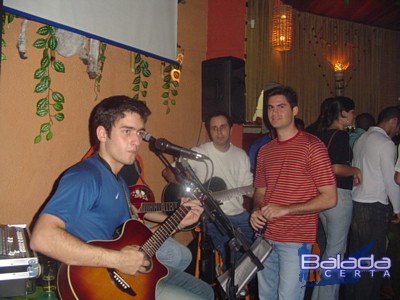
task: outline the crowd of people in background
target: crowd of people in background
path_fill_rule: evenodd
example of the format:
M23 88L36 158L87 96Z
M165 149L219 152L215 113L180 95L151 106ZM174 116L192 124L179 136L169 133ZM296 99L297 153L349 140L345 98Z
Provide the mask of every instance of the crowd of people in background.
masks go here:
M400 250L399 220L400 204L400 162L397 149L400 126L400 107L386 107L379 114L376 122L374 116L365 112L357 114L354 101L347 96L326 97L321 103L318 119L305 128L297 128L318 137L326 147L331 165L336 179L337 203L331 208L320 210L319 215L317 242L322 260L339 255L345 259L373 241L370 253L377 259L387 256L392 260L392 276L382 288L383 272L373 276L365 271L356 283L316 285L307 292L305 299L378 299L400 299L400 294L396 282L399 278L400 268L398 251ZM277 127L271 125L272 116L267 115L272 108L269 101L280 86L274 81L270 89L268 84L262 94L264 95L263 120L267 133L264 137L257 140L250 148L249 154L253 171L257 176L261 158L270 156L278 159L266 145L275 139L281 141L277 132ZM263 204L270 203L273 195L265 198ZM283 295L278 292L278 297L273 293L270 299L278 299ZM257 201L257 188L254 200ZM285 155L282 149L279 155ZM294 121L299 120L294 114ZM262 182L269 181L264 177ZM294 171L289 169L287 173Z

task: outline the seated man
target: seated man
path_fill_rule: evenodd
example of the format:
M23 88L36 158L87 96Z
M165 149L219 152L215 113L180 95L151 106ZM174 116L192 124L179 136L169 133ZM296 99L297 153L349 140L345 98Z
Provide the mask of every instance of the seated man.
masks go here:
M209 160L200 161L190 160L188 161L194 172L199 179L204 185L207 180L212 186L217 179L221 179L225 182L227 190L242 187L251 186L253 181L253 176L250 170L250 161L245 151L231 144L230 139L232 132L232 121L228 114L217 111L210 116L205 122L205 126L211 141L193 148L194 151L205 155L211 159L215 168L214 174L211 174L212 166ZM243 206L243 196L239 194L226 199L222 202L221 209L227 216L234 228L239 228L250 246L253 239L253 231L249 224L249 214ZM230 237L219 231L213 222L207 222L207 233L211 238L215 247L219 252L222 258L224 271L229 265L229 243ZM176 180L173 173L168 169L164 169L163 175L168 181L173 182Z

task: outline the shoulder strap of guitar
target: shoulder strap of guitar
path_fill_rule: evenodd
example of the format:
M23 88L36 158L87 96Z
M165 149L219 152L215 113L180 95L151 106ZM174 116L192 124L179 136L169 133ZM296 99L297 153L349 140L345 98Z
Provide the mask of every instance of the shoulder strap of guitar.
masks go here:
M134 165L136 171L139 177L136 183L136 185L146 185L148 186L144 179L144 166L143 161L140 155L137 155L135 160Z

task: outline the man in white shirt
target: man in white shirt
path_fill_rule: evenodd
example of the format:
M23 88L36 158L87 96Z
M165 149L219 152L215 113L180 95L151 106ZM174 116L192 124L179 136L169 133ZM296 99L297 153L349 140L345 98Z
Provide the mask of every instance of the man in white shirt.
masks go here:
M353 188L353 215L350 233L349 248L349 256L373 241L371 252L377 261L386 255L386 234L389 220L391 219L389 201L393 207L394 216L391 221L396 223L400 222L400 187L394 182L396 147L391 139L400 132L400 110L395 107L387 107L379 114L377 126L373 126L357 140L354 146L354 153L353 166L362 170L363 182ZM358 283L346 285L346 299L380 299L380 290L382 274L377 273L372 277L369 272L363 272Z
M225 184L224 189L230 190L245 187L250 188L252 196L253 189L252 187L253 180L253 176L250 170L250 161L245 151L231 144L230 140L232 132L232 121L228 114L217 110L206 119L205 126L211 141L192 148L192 150L205 155L211 159L202 161L192 160L188 161L195 174L204 185L207 190L208 186L207 182L210 182L210 190L214 192L213 186L221 187ZM249 221L249 214L243 206L243 197L241 193L229 193L229 199L223 199L220 206L222 211L226 214L233 226L240 229L247 241L251 244L253 236L253 230L250 226ZM210 235L216 249L220 252L224 265L224 271L229 264L229 251L228 242L230 238L225 234L221 233L212 222L207 222L207 234ZM174 175L167 168L163 172L164 177L171 182L175 181Z

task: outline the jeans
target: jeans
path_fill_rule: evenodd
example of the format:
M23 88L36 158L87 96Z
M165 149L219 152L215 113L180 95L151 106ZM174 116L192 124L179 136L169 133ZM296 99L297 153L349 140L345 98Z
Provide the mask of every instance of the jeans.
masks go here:
M188 267L192 260L192 255L190 250L184 245L180 243L173 238L169 237L166 240L158 250L156 254L157 259L163 264L169 267L173 267L179 270L184 271Z
M185 272L183 272L172 267L168 267L169 274L158 283L156 289L156 300L169 300L173 299L186 300L214 300L214 293L212 288L208 284L201 280Z
M306 284L307 278L300 278L300 263L299 250L303 245L299 243L288 243L269 241L272 245L272 251L263 264L265 268L257 273L259 293L259 299L262 300L303 300L305 291L305 287L302 287ZM310 252L312 244L310 244L306 246Z
M228 241L230 240L228 235L223 235L213 223L209 222L207 225L207 234L211 237L214 247L218 250L223 262L223 271L227 270L230 264L228 260L230 257L228 254L230 249L229 248ZM253 240L254 232L250 225L249 220L250 216L248 212L244 211L243 213L237 215L231 216L227 216L232 224L234 228L239 228L242 233L249 244L250 247Z
M329 257L336 257L337 254L341 254L343 259L346 251L347 245L348 234L352 218L352 211L353 207L351 190L342 189L338 188L337 191L338 195L337 204L336 206L320 213L319 217L323 227L326 237L326 245L325 250L322 254L321 260L325 260ZM335 300L339 299L339 293L340 285L336 284L337 285L315 286L312 295L312 300L331 300L329 299Z
M385 256L386 252L386 234L388 226L390 205L385 205L378 202L372 203L361 203L353 201L353 216L351 226L349 244L349 255L351 255L372 241L373 243L371 253L375 255L375 260L378 260ZM374 300L380 300L380 290L382 279L382 273L377 271L372 279L369 272L362 272L359 282L345 285L345 299L354 300L361 299L365 300L369 299Z

